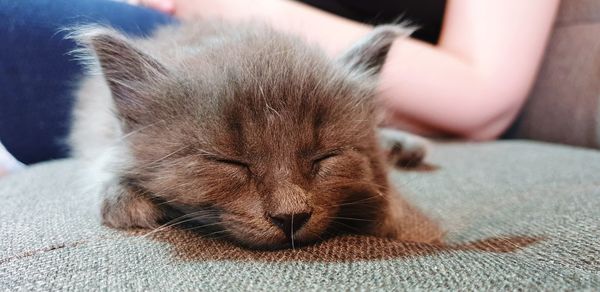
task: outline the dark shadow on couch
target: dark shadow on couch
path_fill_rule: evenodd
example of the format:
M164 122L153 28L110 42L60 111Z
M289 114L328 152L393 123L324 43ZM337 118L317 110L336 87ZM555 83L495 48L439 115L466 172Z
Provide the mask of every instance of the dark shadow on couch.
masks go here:
M357 235L345 235L334 237L312 245L299 248L271 251L261 251L248 249L240 247L225 240L204 238L193 232L173 228L152 234L149 238L171 244L174 258L185 261L216 261L220 260L239 261L253 261L276 262L296 261L307 262L348 262L362 260L384 260L436 254L440 253L465 251L499 253L509 253L517 251L543 240L543 237L527 236L505 236L493 237L462 244L431 244L394 241L389 239Z

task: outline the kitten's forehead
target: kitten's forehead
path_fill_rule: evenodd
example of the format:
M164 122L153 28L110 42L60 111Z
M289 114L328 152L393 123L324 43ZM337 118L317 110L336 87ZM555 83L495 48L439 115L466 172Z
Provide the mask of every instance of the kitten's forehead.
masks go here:
M249 39L214 47L188 58L179 69L179 76L185 86L173 90L185 91L182 95L184 99L180 104L182 112L190 112L196 124L201 124L202 128L198 130L208 144L237 155L249 152L289 152L318 147L336 141L340 144L347 143L355 137L354 131L368 131L372 124L372 85L369 80L361 80L336 64L319 50L293 38L278 35L267 42L257 42ZM190 107L198 110L189 111Z
M212 141L218 141L220 149L239 156L251 155L266 158L282 159L339 147L350 146L361 142L361 137L368 134L372 129L371 118L358 112L354 117L350 112L341 111L333 106L326 103L314 103L310 106L303 104L285 107L285 104L271 105L267 102L257 104L254 108L240 102L225 107L219 123L214 123L220 129L212 132ZM358 126L354 119L362 121Z

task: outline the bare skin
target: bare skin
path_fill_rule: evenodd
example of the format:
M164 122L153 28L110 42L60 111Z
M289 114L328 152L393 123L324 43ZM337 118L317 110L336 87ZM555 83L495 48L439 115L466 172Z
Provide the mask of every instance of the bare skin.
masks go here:
M426 136L451 136L474 140L489 140L497 138L511 124L525 100L535 78L560 0L538 0L524 1L516 0L490 1L468 0L449 0L447 6L443 28L439 44L435 46L413 39L397 39L390 52L381 76L379 98L385 102L388 115L387 126L409 131ZM262 19L273 23L275 27L302 35L310 41L320 44L332 55L336 55L373 28L371 26L345 19L293 1L275 0L137 0L143 4L185 19L197 17L216 17L233 20L255 18Z

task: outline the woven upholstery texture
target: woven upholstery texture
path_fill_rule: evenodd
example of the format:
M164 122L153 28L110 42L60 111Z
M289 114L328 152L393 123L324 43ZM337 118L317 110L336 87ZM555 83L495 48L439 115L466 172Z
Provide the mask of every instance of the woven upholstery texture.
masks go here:
M171 229L144 236L149 231L121 232L101 226L98 220L98 199L86 193L80 177L80 166L77 161L65 160L41 164L0 180L0 238L0 290L191 290L258 290L445 289L600 289L600 152L571 147L520 141L480 144L437 144L427 162L431 165L418 171L396 171L390 175L403 195L437 221L446 231L446 245L440 246L393 241L371 237L349 236L334 238L319 244L294 250L268 252L247 250L217 239L204 239L186 231Z

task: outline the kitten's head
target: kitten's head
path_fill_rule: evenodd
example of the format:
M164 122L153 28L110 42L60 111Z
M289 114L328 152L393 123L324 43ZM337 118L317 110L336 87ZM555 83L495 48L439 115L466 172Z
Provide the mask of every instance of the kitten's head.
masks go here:
M120 120L131 159L127 161L122 174L122 183L181 213L198 224L215 227L230 238L250 247L273 248L311 242L323 237L329 231L344 228L354 231L363 231L375 220L385 203L387 185L385 169L381 161L375 135L376 128L374 98L375 77L394 38L406 32L401 27L385 26L377 29L336 60L329 59L321 51L298 40L263 27L247 28L204 44L160 51L131 40L112 30L100 29L89 31L80 38L94 55L112 92L116 113ZM164 37L153 42L168 42Z

